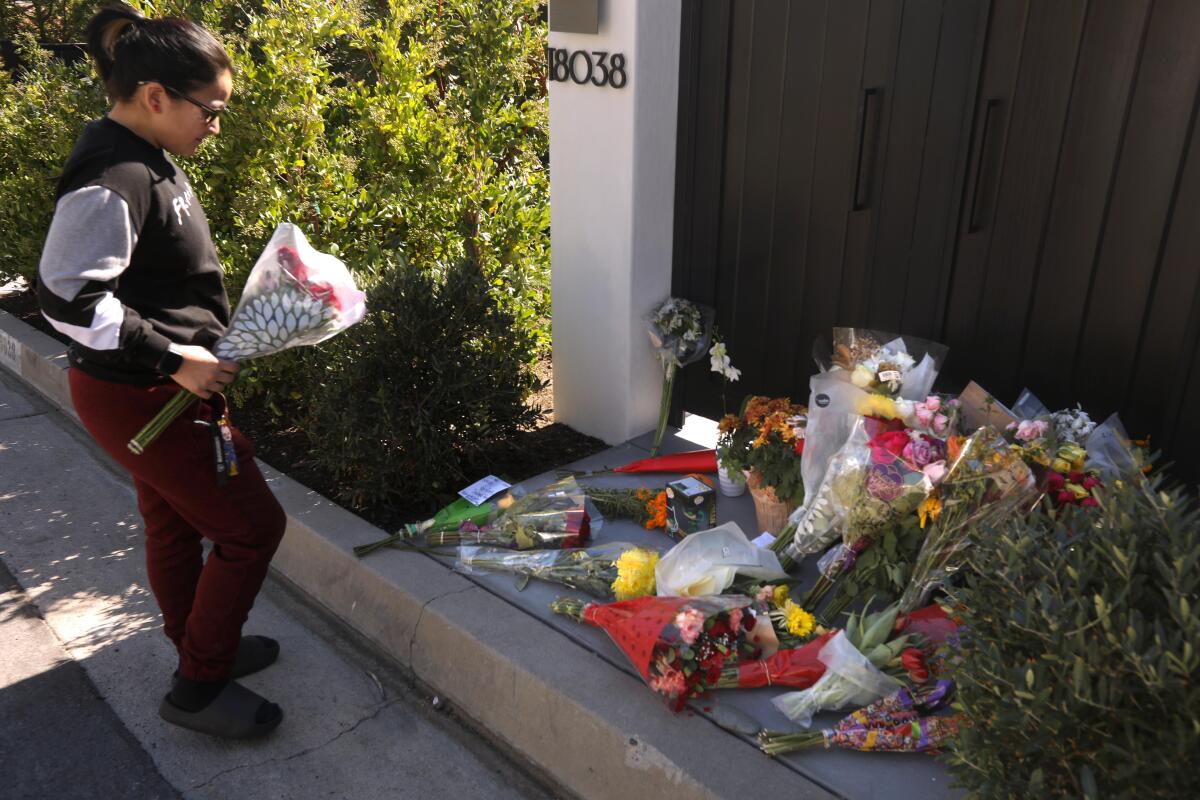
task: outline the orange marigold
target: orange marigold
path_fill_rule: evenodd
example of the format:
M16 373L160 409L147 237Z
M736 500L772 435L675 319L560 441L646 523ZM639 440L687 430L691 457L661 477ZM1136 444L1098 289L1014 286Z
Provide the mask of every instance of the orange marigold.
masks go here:
M665 491L660 491L651 499L646 503L646 510L649 516L648 520L644 523L644 527L651 530L666 527L667 505L667 497Z

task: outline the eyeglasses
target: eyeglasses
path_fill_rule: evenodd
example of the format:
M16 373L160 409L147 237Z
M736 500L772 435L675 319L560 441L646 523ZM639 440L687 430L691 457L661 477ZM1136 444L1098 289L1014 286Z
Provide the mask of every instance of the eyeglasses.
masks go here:
M210 124L222 114L229 112L228 108L217 109L207 105L184 93L165 84L159 82L167 92L188 102L201 109L204 113L204 124ZM145 85L154 81L140 81L137 86Z

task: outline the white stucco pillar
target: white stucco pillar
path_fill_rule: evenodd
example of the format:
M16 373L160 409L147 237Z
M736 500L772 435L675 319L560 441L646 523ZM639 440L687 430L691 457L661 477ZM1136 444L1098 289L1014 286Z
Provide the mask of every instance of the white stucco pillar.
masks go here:
M645 318L670 291L674 197L681 0L599 0L599 31L595 34L550 32L549 46L567 51L607 52L610 63L616 53L624 56L627 82L622 88L553 80L549 82L554 399L556 420L613 444L653 429L657 419L662 376L645 334ZM584 78L587 64L582 56L574 58L575 78Z

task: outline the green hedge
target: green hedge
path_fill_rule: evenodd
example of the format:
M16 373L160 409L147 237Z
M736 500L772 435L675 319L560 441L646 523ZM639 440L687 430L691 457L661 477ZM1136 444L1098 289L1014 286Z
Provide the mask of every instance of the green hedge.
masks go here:
M1200 774L1192 764L1200 748L1200 572L1200 517L1193 496L1134 478L1106 488L1100 496L1101 508L1034 513L1027 521L1014 517L990 535L980 536L964 586L951 594L955 611L963 616L963 645L956 675L959 686L957 705L973 722L947 757L956 776L975 796L989 798L1066 797L1182 798L1200 796Z
M533 386L532 367L549 346L548 122L541 63L545 34L538 1L394 0L388 2L143 0L135 4L148 13L183 14L222 34L236 64L235 93L221 133L185 164L207 212L234 299L274 227L285 220L300 224L316 247L339 254L368 294L369 321L312 351L258 361L240 388L313 435L313 457L346 480L345 493L362 503L382 501L402 490L410 500L435 497L457 478L454 460L430 460L430 452L461 454L465 444L451 412L432 419L419 440L407 428L378 425L381 406L398 419L427 412L429 397L449 398L438 386L422 391L401 380L372 384L372 403L330 394L326 387L356 388L333 376L331 368L379 376L413 360L465 365L456 391L473 392L500 385L526 396ZM53 180L83 122L104 112L102 92L87 72L52 63L25 42L32 69L17 85L5 77L0 84L0 152L11 154L0 162L0 275L33 275L52 209ZM382 317L424 316L412 292L394 291L418 276L488 319L487 334L506 359L462 360L463 340L398 338ZM470 412L477 436L504 435L531 421L521 404L505 401ZM464 298L467 282L444 288L466 263L479 274L469 285L481 298Z

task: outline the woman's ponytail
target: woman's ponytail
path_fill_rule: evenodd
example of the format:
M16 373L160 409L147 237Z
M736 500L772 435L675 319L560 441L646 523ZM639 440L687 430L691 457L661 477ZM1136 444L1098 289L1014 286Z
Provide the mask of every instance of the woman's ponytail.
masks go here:
M212 82L223 72L232 70L232 63L219 41L201 26L182 18L148 19L126 3L116 3L97 12L86 28L87 47L111 99L117 101L131 98L141 83L154 80L174 90L186 92Z
M86 30L87 45L101 79L107 83L112 75L117 51L117 46L122 38L135 31L141 21L145 19L140 13L128 5L121 3L100 10L89 23Z

